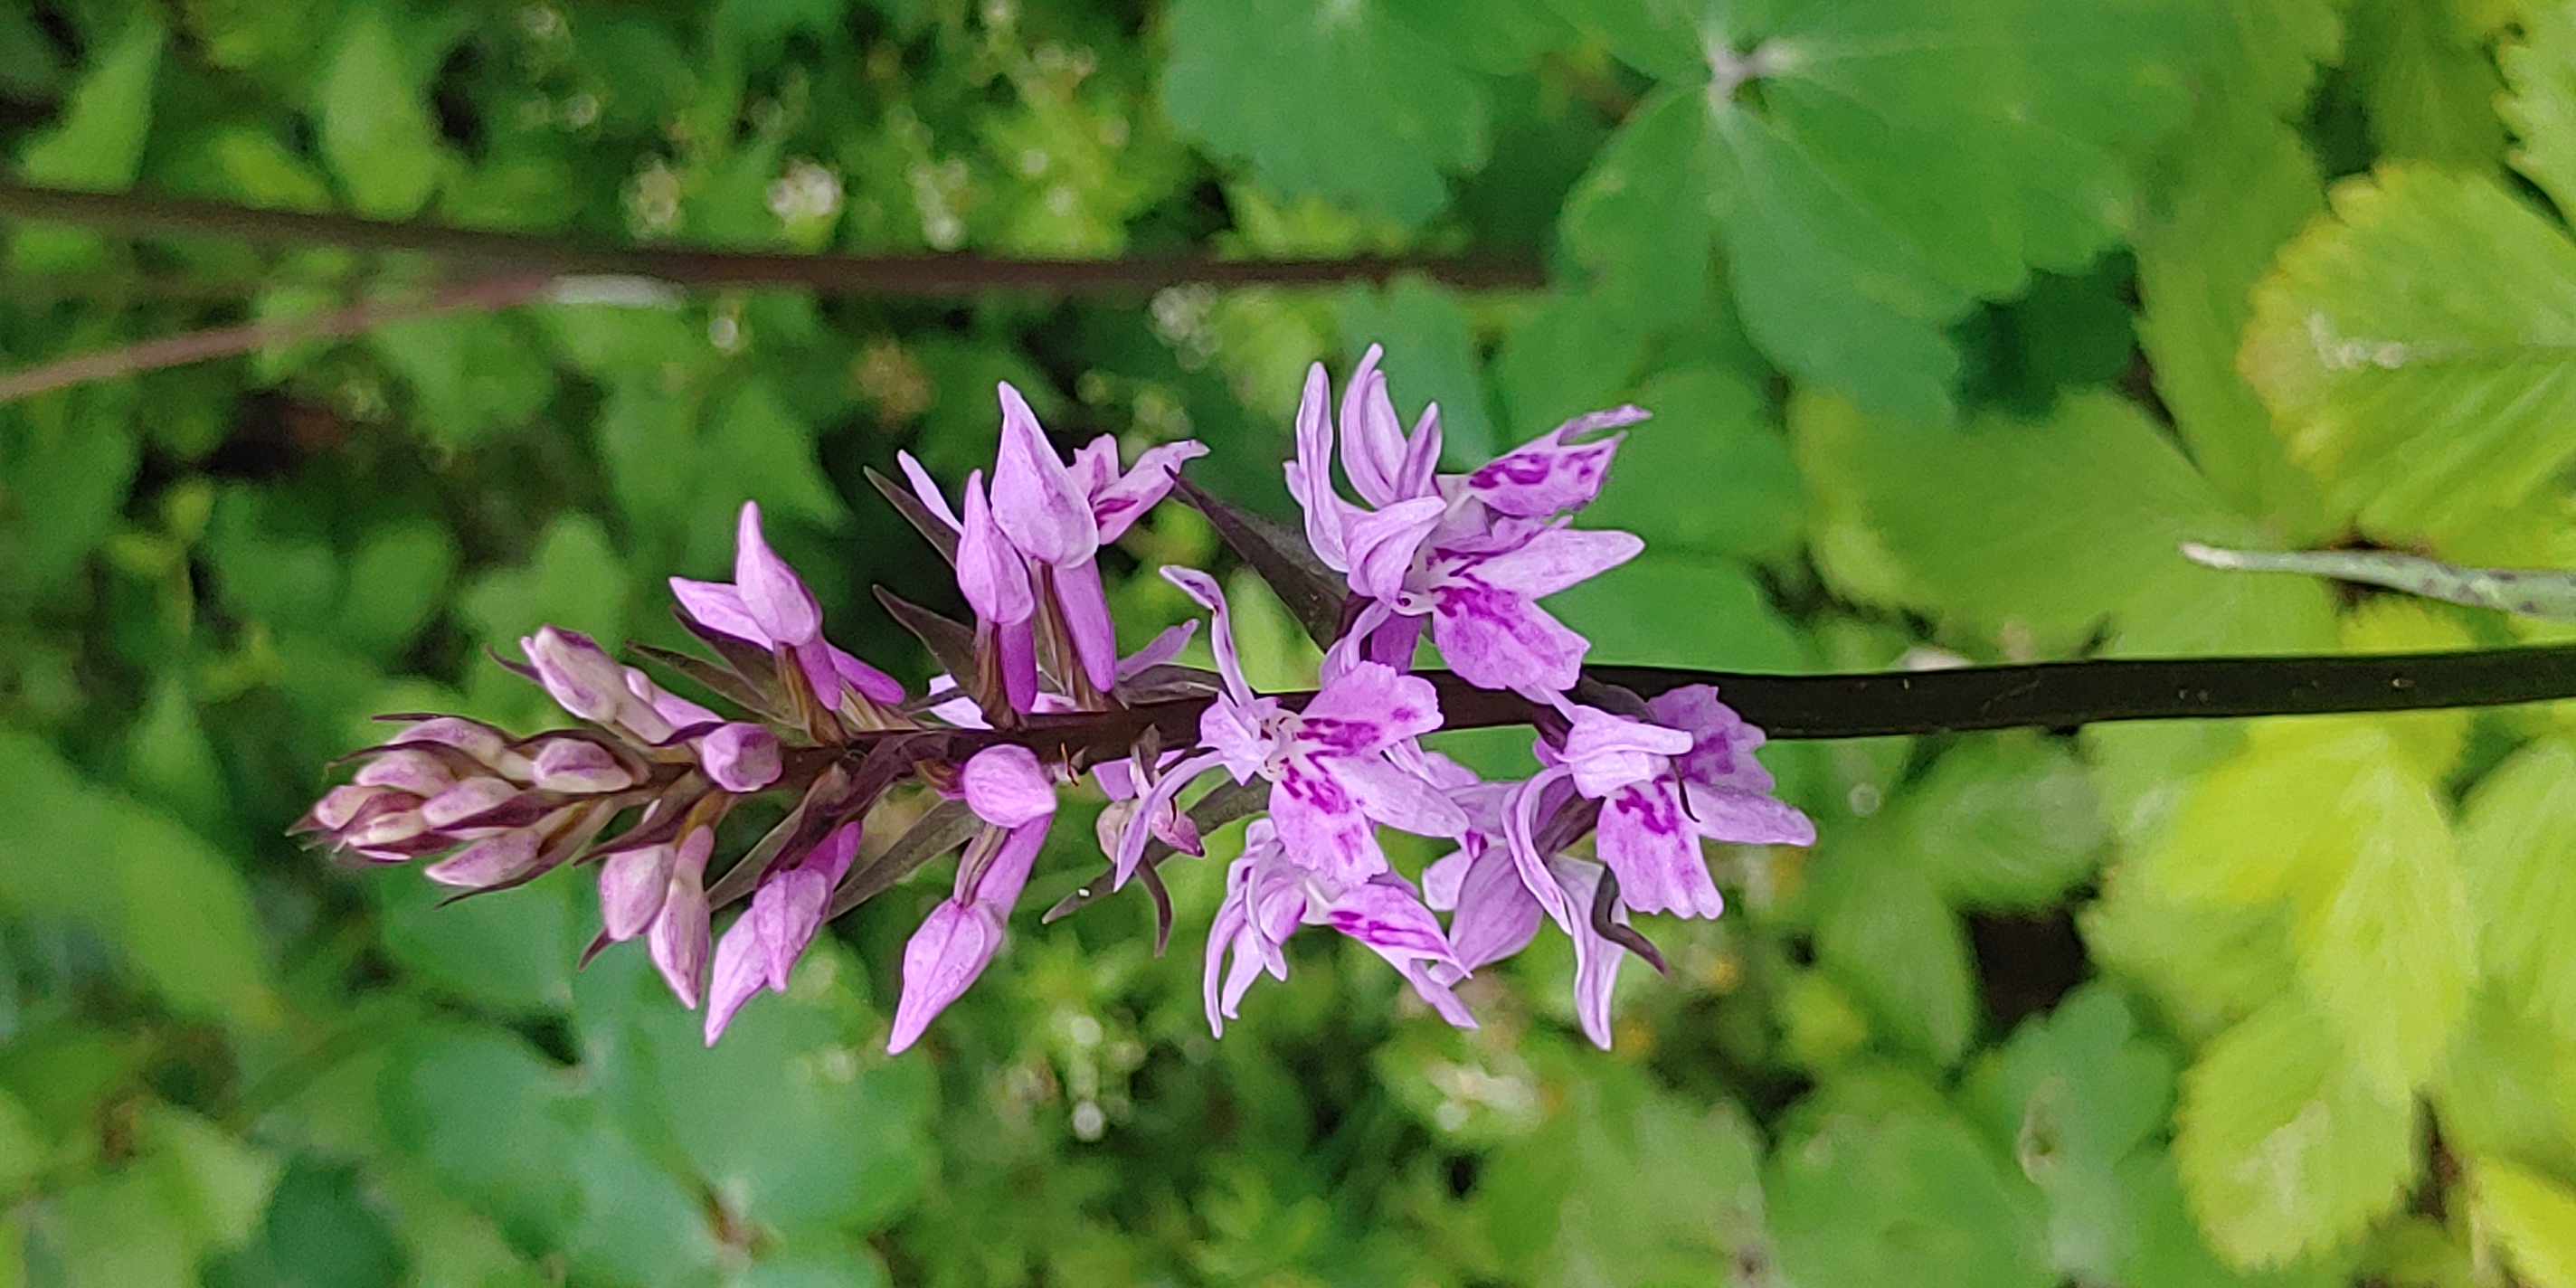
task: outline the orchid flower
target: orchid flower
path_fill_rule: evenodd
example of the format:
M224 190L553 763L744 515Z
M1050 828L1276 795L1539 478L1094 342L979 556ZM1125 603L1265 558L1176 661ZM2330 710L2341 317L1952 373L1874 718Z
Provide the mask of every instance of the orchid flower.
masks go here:
M1229 867L1227 892L1208 937L1203 991L1211 1031L1222 1037L1224 1019L1237 1017L1240 1000L1261 972L1284 981L1287 970L1282 944L1299 925L1327 925L1370 948L1402 972L1424 1000L1456 1027L1474 1028L1477 1024L1448 985L1465 974L1436 918L1403 878L1387 871L1348 887L1290 858L1272 823L1257 819L1246 828L1244 853Z
M951 509L937 484L908 452L898 452L898 461L927 510L958 535L954 570L962 596L976 616L976 646L979 656L990 650L997 657L1006 699L1014 710L1024 713L1034 710L1038 695L1035 634L1037 601L1027 559L996 523L981 471L971 472L961 492L961 512Z
M960 774L960 787L968 806L987 825L961 856L952 897L934 908L907 944L902 965L902 986L887 1048L896 1054L916 1043L934 1018L974 983L999 949L1008 914L1022 892L1057 808L1054 790L1038 760L1026 748L1005 744L988 747L969 759Z
M1359 662L1326 684L1301 711L1288 710L1277 698L1254 695L1239 666L1225 597L1213 579L1196 570L1166 566L1163 575L1213 614L1211 639L1224 687L1200 719L1203 751L1171 765L1147 793L1114 858L1115 880L1123 885L1141 859L1151 818L1197 776L1222 768L1240 784L1258 776L1272 782L1268 809L1287 858L1348 888L1389 870L1373 830L1377 822L1428 836L1457 836L1466 826L1465 816L1436 788L1388 753L1441 726L1437 697L1428 682L1374 662Z
M899 703L905 695L901 685L889 676L821 638L821 609L800 576L768 546L762 533L758 503L747 500L739 513L734 583L716 583L673 577L669 582L677 599L693 620L709 630L793 657L799 664L810 687L827 708L838 708L844 686L876 703Z
M794 967L820 929L835 889L853 864L863 827L855 821L837 827L796 862L775 867L763 876L747 910L715 946L705 1027L705 1042L712 1047L744 1003L763 986L784 993Z

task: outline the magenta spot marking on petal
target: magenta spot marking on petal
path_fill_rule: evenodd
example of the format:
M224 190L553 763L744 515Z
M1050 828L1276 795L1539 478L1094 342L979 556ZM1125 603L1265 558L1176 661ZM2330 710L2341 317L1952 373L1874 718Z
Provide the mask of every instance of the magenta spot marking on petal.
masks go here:
M1683 829L1676 793L1666 791L1649 793L1637 787L1622 787L1608 799L1608 807L1634 819L1639 826L1661 835L1678 835Z

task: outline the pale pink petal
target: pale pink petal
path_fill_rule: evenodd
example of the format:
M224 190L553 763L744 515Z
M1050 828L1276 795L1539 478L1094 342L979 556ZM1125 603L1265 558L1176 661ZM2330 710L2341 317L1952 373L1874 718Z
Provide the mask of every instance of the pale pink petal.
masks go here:
M1437 693L1429 681L1417 676L1403 675L1377 662L1360 662L1322 688L1300 713L1299 740L1320 753L1354 757L1380 751L1392 743L1436 731L1442 725Z
M936 483L910 452L899 450L897 456L899 466L909 482L916 496L931 513L953 531L962 531L962 522L947 501Z
M1599 866L1561 857L1552 862L1553 874L1574 916L1571 931L1576 953L1575 1001L1578 1017L1588 1038L1605 1051L1612 1045L1611 1004L1618 970L1626 950L1592 930L1592 909L1599 888ZM1623 925L1627 920L1624 911L1613 910L1612 920Z
M1694 782L1685 784L1686 798L1691 815L1700 834L1722 841L1741 844L1772 844L1806 846L1814 844L1817 835L1813 821L1795 808L1765 793L1733 788L1706 788Z
M1101 539L1087 496L1045 436L1028 404L1010 384L997 385L1003 415L999 451L992 479L992 501L996 522L1015 546L1035 561L1061 567L1092 559Z
M1198 624L1194 619L1165 630L1134 653L1119 662L1116 674L1117 680L1128 680L1148 669L1169 663L1180 654L1195 634Z
M1470 971L1514 955L1534 939L1544 913L1511 856L1499 846L1481 846L1452 857L1465 861L1456 868L1457 885L1449 903L1454 909L1448 938L1459 966Z
M1285 465L1289 491L1300 506L1309 543L1320 560L1338 572L1349 568L1342 534L1353 510L1334 490L1331 471L1333 434L1330 417L1328 377L1321 362L1310 366L1297 414L1295 459Z
M935 907L907 944L902 965L900 994L888 1044L888 1053L900 1053L916 1043L934 1018L966 991L988 965L1000 946L1003 931L999 921L987 912L945 900Z
M777 781L783 769L776 735L763 725L741 722L727 723L697 741L700 765L720 789L739 794L758 791Z
M1460 677L1480 688L1517 691L1532 698L1562 693L1576 684L1589 642L1560 623L1524 595L1483 587L1453 584L1434 593L1433 636L1440 653Z
M995 523L979 472L970 475L964 491L964 518L958 545L956 570L961 591L977 615L991 622L1006 624L1025 622L1034 613L1035 601L1022 553Z
M590 741L572 737L557 737L546 740L533 759L534 785L544 790L580 793L601 793L621 790L634 784L635 778L608 750Z
M742 1005L762 987L764 979L765 946L753 916L746 915L737 919L715 946L704 1028L704 1042L711 1047L716 1043Z
M1254 695L1242 672L1231 627L1227 599L1214 578L1198 570L1175 565L1166 565L1160 569L1162 576L1212 613L1211 643L1221 677L1230 696L1238 703L1249 703Z
M604 928L611 941L623 941L643 932L659 913L669 893L677 845L666 844L619 851L607 855L600 865L599 890Z
M1056 791L1035 755L1028 748L1007 743L983 748L967 760L960 772L962 793L971 810L984 822L1006 828L1016 828L1052 816L1057 806Z
M1540 597L1565 589L1633 559L1645 546L1640 538L1622 531L1558 527L1541 530L1516 549L1474 561L1469 570L1474 579L1495 588Z
M680 604L698 624L716 632L763 647L774 647L774 642L747 608L735 585L671 577L668 583Z
M1581 508L1597 496L1621 437L1617 435L1582 443L1568 443L1572 435L1634 423L1647 414L1630 406L1580 417L1470 473L1465 489L1500 514L1536 518Z
M1625 905L1642 912L1665 912L1684 917L1718 917L1724 901L1708 871L1697 831L1683 814L1680 795L1670 779L1617 789L1604 797L1595 838L1599 857L1618 878L1620 899Z
M572 716L599 723L612 723L629 705L623 682L624 668L584 634L547 625L519 643L543 687Z
M1369 758L1341 758L1328 762L1327 769L1347 790L1368 819L1420 836L1456 838L1467 831L1469 820L1459 806L1430 784L1384 760Z
M439 884L468 888L481 888L508 882L529 874L538 859L538 838L528 829L511 829L471 844L455 854L423 869L423 875Z
M1400 501L1359 517L1346 527L1345 538L1349 563L1348 583L1353 590L1371 598L1392 600L1398 597L1424 543L1439 525L1448 507L1440 497L1430 496Z
M810 592L792 568L767 545L761 531L757 502L745 501L738 519L735 585L745 609L769 640L784 646L800 645L819 636L821 626L820 609Z
M1096 690L1108 692L1119 678L1115 631L1096 561L1087 559L1057 567L1053 584L1066 627L1085 675Z
M1192 439L1150 447L1140 455L1132 468L1103 488L1090 488L1091 505L1102 543L1114 541L1170 492L1180 467L1188 461L1206 455L1209 449ZM1115 465L1115 444L1111 448L1111 466Z

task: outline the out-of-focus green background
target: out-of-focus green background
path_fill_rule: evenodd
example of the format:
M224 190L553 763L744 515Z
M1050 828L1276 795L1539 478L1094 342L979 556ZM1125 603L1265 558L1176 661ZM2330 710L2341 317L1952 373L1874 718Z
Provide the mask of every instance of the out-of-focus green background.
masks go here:
M1137 900L1014 931L1007 953L911 1056L881 1056L899 945L947 879L934 870L849 917L712 1052L629 945L574 970L597 913L579 873L449 907L412 871L341 871L281 835L378 712L449 708L532 728L547 704L483 656L541 621L670 644L662 576L720 574L746 496L825 599L836 638L920 681L926 669L865 588L953 604L939 567L861 480L907 446L949 478L990 459L995 379L1016 382L1063 439L1206 440L1205 483L1270 509L1300 372L1383 340L1400 405L1437 398L1459 462L1620 398L1650 406L1591 521L1644 533L1649 554L1556 602L1611 661L1813 670L1931 660L2464 646L2548 633L2526 623L2183 564L2177 540L2282 548L2362 542L2484 563L2575 565L2576 12L2541 0L1923 0L1617 3L1612 0L728 0L702 5L406 0L0 1L0 150L25 182L528 231L746 248L1027 255L1477 253L1543 259L1553 287L1461 293L1429 283L901 303L774 288L456 313L46 393L0 406L0 1285L1610 1285L2576 1285L2576 731L2553 709L1780 746L1767 757L1825 834L1816 851L1714 853L1733 908L1716 924L1652 923L1671 975L1629 969L1610 1054L1572 1030L1561 942L1475 981L1476 1033L1439 1024L1371 957L1316 933L1218 1043L1203 1028L1197 953L1222 865L1174 865L1181 933L1159 962ZM0 224L0 371L215 327L417 299L473 270L405 256ZM1140 639L1181 607L1141 566L1213 557L1205 527L1171 507L1113 555L1123 629ZM1313 657L1256 598L1242 626L1258 680L1289 685ZM1029 896L1042 908L1097 867L1074 809Z

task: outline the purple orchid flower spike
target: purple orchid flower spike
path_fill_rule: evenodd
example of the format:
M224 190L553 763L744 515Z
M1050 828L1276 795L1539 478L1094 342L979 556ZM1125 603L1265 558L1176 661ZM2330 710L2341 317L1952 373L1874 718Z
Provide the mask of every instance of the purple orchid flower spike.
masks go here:
M741 1006L763 986L775 992L785 992L794 967L819 932L834 891L853 863L862 834L862 824L854 820L833 830L799 860L770 870L754 893L751 904L716 945L709 989L704 1041L711 1046L719 1039Z
M1272 782L1268 811L1288 858L1348 888L1389 870L1373 831L1378 822L1426 836L1457 836L1467 819L1437 788L1388 753L1441 726L1437 697L1428 682L1373 662L1358 663L1326 683L1302 711L1289 711L1275 698L1255 695L1240 671L1224 594L1211 577L1190 568L1165 567L1162 574L1214 614L1211 639L1225 689L1201 716L1202 751L1164 769L1132 818L1114 858L1115 880L1122 885L1141 860L1150 821L1198 776L1222 768L1241 784L1258 775Z
M1465 974L1433 914L1400 877L1385 872L1347 889L1291 858L1270 821L1257 819L1247 826L1244 852L1228 870L1228 891L1209 933L1203 987L1206 1012L1213 1033L1222 1037L1224 1019L1237 1018L1240 1001L1261 972L1286 979L1285 939L1300 925L1327 925L1358 941L1397 967L1425 1000L1454 1025L1473 1029L1475 1021L1449 986Z
M815 694L828 706L837 707L844 685L876 703L900 703L905 695L899 682L823 639L820 607L801 578L764 540L757 502L746 501L739 514L734 582L730 584L670 578L671 589L691 618L710 630L795 657Z
M887 1049L898 1054L918 1041L931 1021L978 979L1001 945L1008 915L1024 887L1051 824L1056 804L1053 786L1035 756L1025 748L1007 744L988 747L970 758L960 773L960 788L969 806L987 825L961 856L952 898L935 907L905 947L902 985Z
M997 386L1002 412L1001 442L992 480L992 506L1000 529L1033 565L1042 565L1078 660L1093 688L1106 693L1115 683L1117 668L1114 630L1096 559L1100 545L1116 539L1169 491L1179 466L1207 450L1193 441L1152 448L1123 477L1118 470L1115 440L1104 435L1078 451L1071 467L1059 458L1025 399L1007 382Z
M976 616L977 652L991 650L998 659L1008 703L1021 714L1034 710L1037 698L1035 627L1037 601L1026 556L998 526L980 471L970 473L961 494L962 515L951 509L934 480L908 452L898 452L898 462L925 508L959 535L954 568L961 593Z

